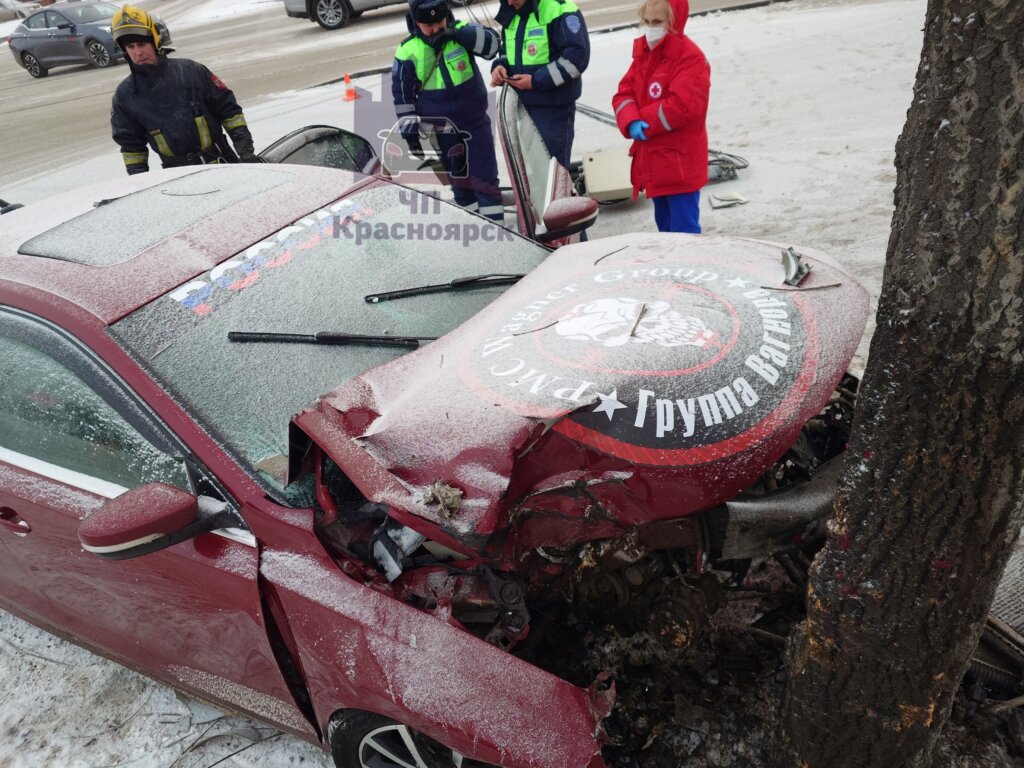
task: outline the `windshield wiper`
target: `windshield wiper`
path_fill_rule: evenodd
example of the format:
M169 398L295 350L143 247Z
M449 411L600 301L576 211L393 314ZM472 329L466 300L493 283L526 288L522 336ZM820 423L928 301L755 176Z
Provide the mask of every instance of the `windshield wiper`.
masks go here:
M496 273L456 278L447 283L415 287L366 295L363 299L368 303L376 303L382 301L427 294L438 293L480 287L514 284L524 277L524 274Z
M236 331L228 332L228 341L247 342L304 343L330 345L361 345L418 348L420 341L433 341L438 337L419 337L352 334L336 332L319 332L311 334Z

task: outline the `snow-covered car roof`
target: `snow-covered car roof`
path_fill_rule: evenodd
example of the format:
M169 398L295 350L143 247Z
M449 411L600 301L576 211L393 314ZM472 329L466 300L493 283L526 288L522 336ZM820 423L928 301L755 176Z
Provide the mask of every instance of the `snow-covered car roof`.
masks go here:
M211 167L193 167L153 172L67 193L5 214L0 239L0 285L5 283L39 295L62 299L86 310L107 325L309 213L345 195L353 187L376 182L345 171L304 166L236 165Z

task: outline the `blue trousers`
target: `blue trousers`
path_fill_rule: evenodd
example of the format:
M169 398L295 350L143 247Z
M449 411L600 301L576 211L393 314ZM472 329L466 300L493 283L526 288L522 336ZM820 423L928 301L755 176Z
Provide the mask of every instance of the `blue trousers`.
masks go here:
M664 232L679 232L700 234L702 230L699 221L699 190L694 192L654 197L652 201L654 205L655 219L658 230Z
M494 141L490 122L485 113L471 125L460 125L464 135L440 133L436 134L442 163L451 178L453 195L457 204L498 222L503 221L503 206L498 180L498 173Z
M575 101L566 105L534 105L526 107L527 112L537 128L550 155L556 159L564 168L568 169L570 164L574 133Z

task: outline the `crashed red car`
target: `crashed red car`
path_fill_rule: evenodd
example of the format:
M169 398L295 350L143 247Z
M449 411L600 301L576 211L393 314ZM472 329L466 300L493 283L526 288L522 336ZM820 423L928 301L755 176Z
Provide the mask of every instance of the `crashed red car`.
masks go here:
M830 505L834 462L846 438L850 403L841 381L863 330L868 298L853 279L819 253L803 251L813 268L795 287L786 284L778 245L712 236L632 234L549 250L456 207L378 179L309 166L245 165L152 173L5 214L0 247L0 606L201 698L241 711L332 750L338 766L499 765L508 768L599 768L618 684L606 674L582 677L560 640L583 626L653 632L675 646L692 639L713 599L708 566L783 551L818 524Z

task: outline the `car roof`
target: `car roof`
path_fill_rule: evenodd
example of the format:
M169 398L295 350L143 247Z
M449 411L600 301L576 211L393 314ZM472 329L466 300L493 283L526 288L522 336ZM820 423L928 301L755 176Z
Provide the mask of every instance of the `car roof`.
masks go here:
M21 296L31 305L70 302L108 325L292 223L342 197L355 186L362 186L367 179L347 171L296 165L240 164L228 166L202 166L150 172L48 198L3 215L0 225L0 303L11 303Z

